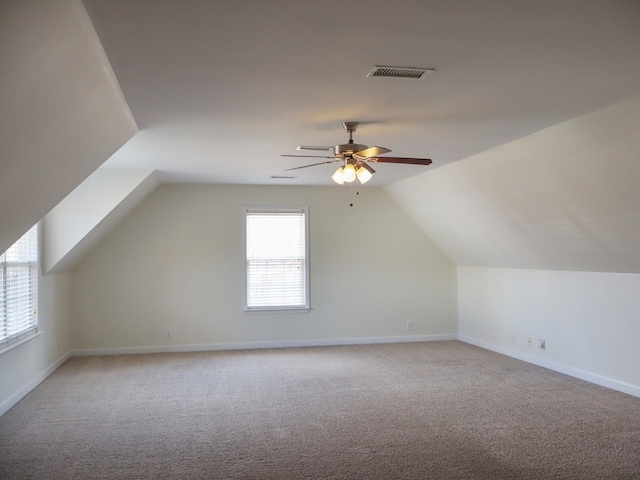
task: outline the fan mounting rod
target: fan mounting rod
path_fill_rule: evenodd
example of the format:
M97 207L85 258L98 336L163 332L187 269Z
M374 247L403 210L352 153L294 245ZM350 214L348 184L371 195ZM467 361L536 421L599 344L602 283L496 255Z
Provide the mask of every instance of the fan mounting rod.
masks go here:
M349 140L347 144L342 144L334 146L334 151L335 155L344 157L342 158L346 159L345 157L350 157L354 153L361 150L368 148L367 145L355 144L353 138L353 134L356 130L360 122L343 122L343 127L349 134Z
M358 124L359 126L359 122L343 122L343 127L349 134L349 143L352 144L353 142L353 137L352 139L353 133L356 131Z

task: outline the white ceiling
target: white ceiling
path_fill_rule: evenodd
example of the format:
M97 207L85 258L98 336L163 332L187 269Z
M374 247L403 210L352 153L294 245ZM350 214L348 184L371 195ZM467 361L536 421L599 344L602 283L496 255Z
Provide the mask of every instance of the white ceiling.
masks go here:
M634 0L500 0L332 1L273 0L268 2L235 0L84 0L87 10L141 132L104 164L108 168L158 169L165 180L244 184L329 184L334 164L295 171L295 180L271 180L270 175L286 175L285 169L312 162L316 159L282 158L280 154L296 154L296 145L335 145L348 139L340 124L347 120L363 122L354 137L357 143L390 147L392 155L433 158L433 166L379 165L371 186L388 184L473 155L640 93L640 3ZM374 65L433 67L437 71L423 80L365 78Z

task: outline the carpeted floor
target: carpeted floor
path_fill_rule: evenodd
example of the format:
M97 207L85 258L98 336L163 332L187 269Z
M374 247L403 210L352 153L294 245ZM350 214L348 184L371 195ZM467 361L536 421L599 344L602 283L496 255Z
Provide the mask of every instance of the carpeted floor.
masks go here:
M459 342L418 343L173 354L160 354L72 358L0 419L0 478L7 479L398 479L640 479L640 399L631 397Z

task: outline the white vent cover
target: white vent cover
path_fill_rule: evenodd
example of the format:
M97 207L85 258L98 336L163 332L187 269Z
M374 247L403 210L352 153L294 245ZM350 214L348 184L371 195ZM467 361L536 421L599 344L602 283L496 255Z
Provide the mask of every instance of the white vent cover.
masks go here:
M377 65L365 76L370 77L383 77L400 78L421 79L434 72L434 68L399 67L387 66L381 66Z

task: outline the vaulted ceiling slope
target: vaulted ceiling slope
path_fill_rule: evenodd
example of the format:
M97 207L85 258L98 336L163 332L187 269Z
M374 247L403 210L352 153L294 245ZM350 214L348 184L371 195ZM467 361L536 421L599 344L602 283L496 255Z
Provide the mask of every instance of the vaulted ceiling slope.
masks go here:
M296 145L336 145L347 140L341 121L362 121L355 137L358 143L388 147L396 156L433 158L433 167L380 164L370 186L381 186L456 161L576 117L640 94L640 2L633 0L402 0L398 1L340 0L307 1L293 0L83 0L127 100L142 132L108 161L106 166L160 171L167 180L244 184L329 184L334 164L294 171L295 179L281 180L269 178L315 159L282 158L279 154L295 154ZM375 65L434 67L437 71L422 80L365 77Z
M638 175L622 152L622 171L600 171L608 160L609 139L636 119L613 107L609 119L571 148L555 145L556 151L600 152L596 168L586 172L578 160L566 167L570 194L557 195L556 216L551 206L536 211L524 203L552 201L541 186L534 192L524 178L531 166L518 160L531 146L525 140L508 159L480 161L488 171L454 174L457 161L463 171L476 163L476 155L522 137L640 94L640 3L628 0L536 0L488 0L484 2L420 0L394 2L273 0L269 2L211 0L63 0L45 3L35 0L0 1L0 153L0 252L15 240L102 164L108 168L149 172L158 169L164 180L248 184L328 184L333 165L297 171L293 180L270 179L307 159L282 158L299 144L330 145L346 141L340 123L348 119L362 122L355 139L360 143L390 147L396 156L429 156L435 161L424 176L412 181L425 167L379 165L370 186L394 184L389 190L459 264L629 271L638 271L633 261L624 266L637 229L610 221L610 213L634 216L638 198L615 185ZM434 67L438 70L424 80L373 79L364 76L375 64ZM590 186L617 195L603 204L586 195ZM437 191L441 181L452 188L438 197L422 191L425 184ZM619 140L637 153L634 137L620 133ZM514 210L510 196L520 192L522 207ZM596 215L589 225L594 235L578 224L590 215ZM467 212L463 207L467 195L478 200ZM463 244L476 233L480 244ZM66 265L72 246L60 257ZM473 210L484 202L494 209ZM491 168L506 163L504 174ZM442 213L429 210L444 204ZM560 215L554 229L550 220ZM470 192L453 190L469 186Z
M43 220L42 224L46 240L42 248L41 267L43 273L59 273L71 269L100 240L123 219L152 191L157 187L159 180L154 171L123 170L99 168L50 211Z
M0 252L4 251L137 132L137 128L82 3L78 0L60 0L52 3L35 0L8 0L0 3Z
M635 273L640 272L640 95L626 101L580 117L433 171L401 181L386 188L391 194L425 231L458 265L534 269Z

